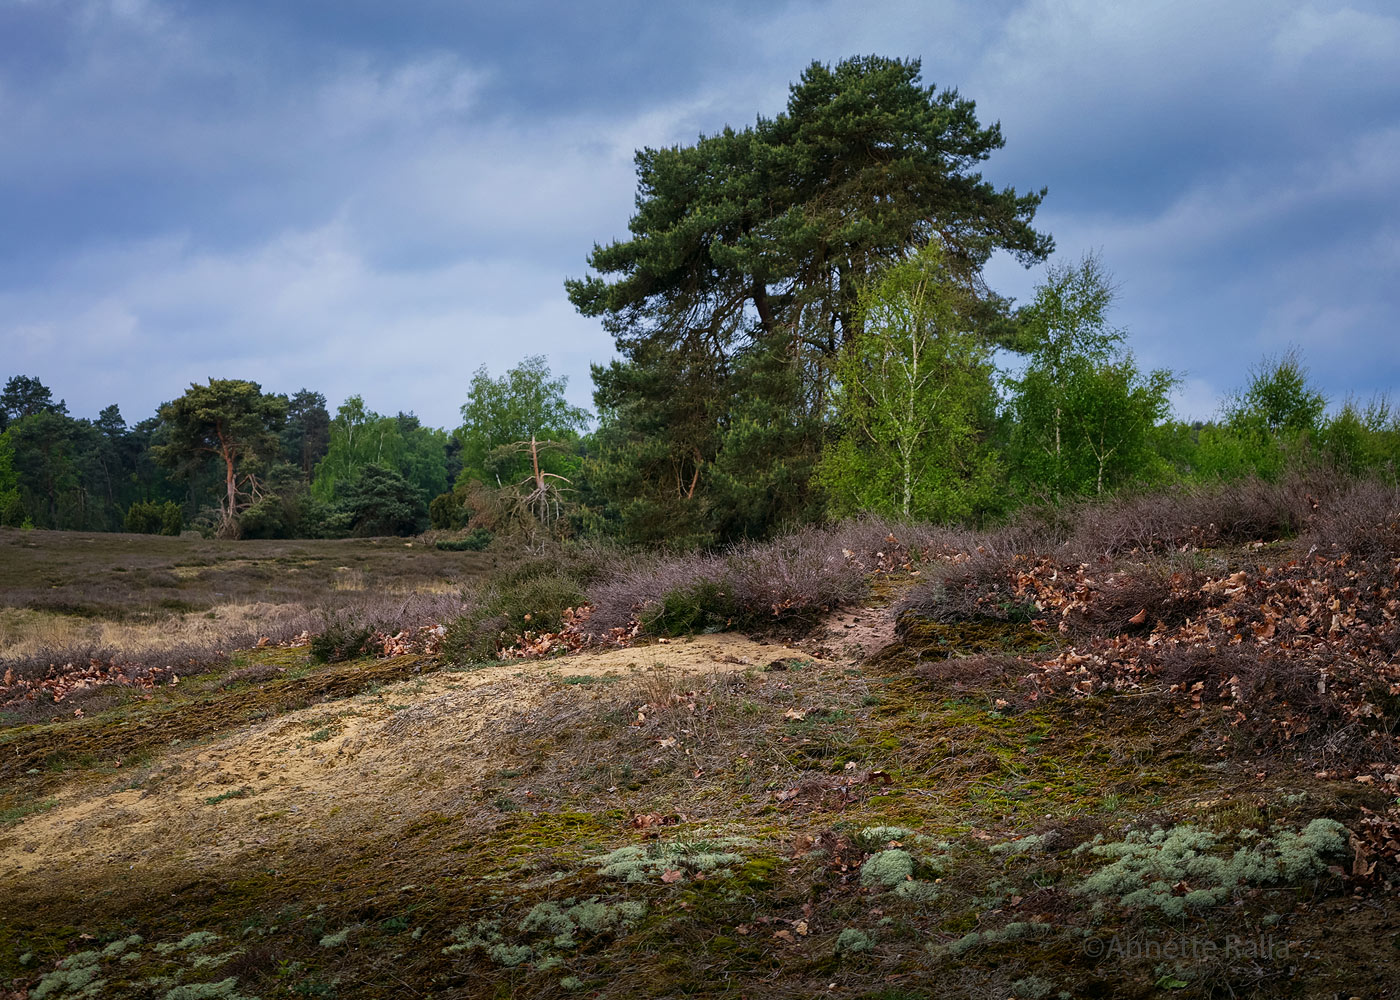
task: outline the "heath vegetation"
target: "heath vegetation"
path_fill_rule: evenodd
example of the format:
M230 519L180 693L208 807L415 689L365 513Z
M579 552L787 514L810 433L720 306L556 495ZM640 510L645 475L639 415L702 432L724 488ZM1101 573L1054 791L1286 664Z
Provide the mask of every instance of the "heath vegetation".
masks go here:
M1264 361L1208 422L1176 421L1167 405L1176 375L1140 368L1111 319L1112 282L1098 258L1053 266L1021 307L988 287L983 266L999 251L1029 266L1048 261L1054 241L1033 226L1043 194L994 189L975 171L1004 141L964 96L923 86L918 62L869 57L807 68L776 116L637 156L639 199L626 239L595 247L568 297L617 337L618 359L594 369L596 415L574 407L540 356L497 377L478 369L452 432L307 390L283 397L248 381L210 378L131 427L114 406L80 420L34 376L11 376L0 395L0 992L16 998L506 996L924 997L1373 996L1394 988L1400 848L1400 422L1385 401L1327 401L1293 352Z

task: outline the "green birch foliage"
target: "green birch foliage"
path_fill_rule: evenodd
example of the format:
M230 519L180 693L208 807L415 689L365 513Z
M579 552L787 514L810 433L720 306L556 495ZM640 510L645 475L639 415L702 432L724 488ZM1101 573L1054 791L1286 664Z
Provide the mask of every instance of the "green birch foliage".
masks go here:
M1340 472L1354 475L1382 471L1393 473L1400 464L1400 416L1385 397L1378 397L1364 405L1348 399L1338 412L1325 422L1319 433L1321 449L1328 459Z
M993 392L990 347L970 326L960 306L966 300L949 278L942 253L933 245L888 270L880 281L860 297L862 328L837 359L835 407L840 438L822 456L816 475L827 494L830 513L839 516L865 511L941 521L978 519L997 504L999 464L987 445L980 419Z
M416 416L406 413L386 417L367 408L361 396L350 396L338 409L329 426L329 442L324 456L316 466L312 494L321 502L331 502L337 495L337 485L355 481L363 470L372 465L397 472L425 497L435 496L447 489L446 462L447 433L423 426Z
M1231 479L1252 475L1275 481L1291 467L1304 460L1316 443L1321 431L1326 398L1311 385L1307 369L1296 351L1290 350L1275 358L1266 358L1252 370L1249 384L1226 400L1221 423L1203 428L1192 461L1192 472L1202 479ZM1344 436L1344 428L1339 426L1337 438Z
M462 466L457 482L461 485L477 480L492 486L508 486L519 482L531 473L532 463L529 452L516 446L529 440L574 442L590 420L588 412L565 401L566 377L553 378L544 355L529 356L499 378L492 378L485 365L478 368L472 379L466 402L461 406L462 424L456 433ZM566 475L578 464L575 456L556 452L541 463L547 472Z
M1052 267L1024 315L1029 338L1035 345L1020 377L1005 379L1012 426L1009 452L1013 481L1022 493L1055 498L1101 494L1129 483L1166 477L1169 468L1156 449L1159 426L1170 413L1169 394L1177 379L1165 369L1143 373L1123 347L1124 333L1110 326L1106 317L1114 296L1113 286L1096 257L1089 255L1077 265Z

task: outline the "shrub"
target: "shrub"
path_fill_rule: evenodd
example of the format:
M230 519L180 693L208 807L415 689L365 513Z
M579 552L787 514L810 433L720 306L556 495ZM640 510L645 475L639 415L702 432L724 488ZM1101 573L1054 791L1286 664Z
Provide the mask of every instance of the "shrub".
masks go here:
M354 480L337 482L334 506L338 515L348 522L350 532L357 537L380 535L412 535L421 530L427 522L427 508L418 489L396 471L368 464L362 468Z
M436 529L459 530L465 527L472 515L472 509L467 505L465 492L461 490L452 490L438 495L429 503L429 515L431 526Z
M1254 478L1205 486L1188 486L1123 496L1101 503L1087 503L1072 511L1076 525L1066 542L1070 552L1082 558L1134 551L1168 551L1188 545L1200 548L1262 540L1269 541L1292 537L1301 530L1313 507L1308 493L1315 487L1299 475L1277 484Z
M815 624L826 611L858 600L866 594L866 568L845 545L845 525L832 529L805 528L773 541L738 545L722 556L699 553L676 557L643 557L633 560L632 566L590 589L594 610L588 627L595 636L639 620L657 634L678 634L728 626L753 631L799 631Z
M154 501L142 501L131 504L124 518L124 528L128 533L161 534L171 536L178 536L183 527L183 516L180 506L170 501L161 504Z
M580 607L586 599L580 585L573 577L563 573L551 575L526 575L524 579L499 583L482 594L473 607L448 625L441 654L453 663L470 663L494 659L502 649L514 644L525 633L557 632L563 627L565 609Z
M322 663L346 661L369 655L369 642L374 632L373 626L356 620L355 615L338 613L325 618L322 630L311 639L309 649L313 658Z
M646 633L663 636L675 636L722 630L729 625L740 612L733 599L717 581L704 580L666 592L658 602L644 608L639 616Z
M161 531L163 535L175 537L180 534L183 528L183 514L180 506L173 502L168 501L161 507Z
M478 527L465 537L457 539L441 539L434 544L437 549L447 551L483 551L489 546L494 537L492 533L484 528Z

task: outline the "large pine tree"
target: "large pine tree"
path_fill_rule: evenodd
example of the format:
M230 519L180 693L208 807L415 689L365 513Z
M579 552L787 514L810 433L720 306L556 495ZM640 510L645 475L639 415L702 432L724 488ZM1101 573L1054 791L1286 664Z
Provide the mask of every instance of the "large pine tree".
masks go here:
M1017 347L1019 329L1006 301L986 288L980 272L994 250L1006 250L1028 265L1046 258L1053 242L1030 225L1044 192L1026 195L989 185L974 168L1004 143L998 125L980 126L973 102L920 83L920 63L871 56L809 67L792 87L786 111L740 131L730 128L686 146L637 153L638 196L629 239L595 247L588 260L595 274L566 283L571 300L583 314L602 317L625 360L594 371L601 422L591 479L634 538L673 538L676 527L715 541L761 534L785 522L811 516L814 500L808 484L829 402L833 360L859 327L858 291L876 271L929 243L938 243L948 267L976 301L978 331L989 341Z

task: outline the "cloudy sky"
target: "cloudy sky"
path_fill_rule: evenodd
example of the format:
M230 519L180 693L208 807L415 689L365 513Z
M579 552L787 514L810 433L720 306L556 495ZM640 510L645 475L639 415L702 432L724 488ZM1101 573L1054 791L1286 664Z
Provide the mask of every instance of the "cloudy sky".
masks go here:
M1180 413L1205 418L1259 359L1296 346L1331 399L1400 390L1400 14L1392 0L1311 3L1288 0L1024 0L718 2L475 0L0 0L0 375L37 375L83 417L114 401L133 423L198 379L244 377L277 391L317 388L335 405L354 392L379 412L414 411L430 424L454 427L470 374L482 363L498 374L527 354L545 353L580 405L591 402L587 363L610 358L613 344L597 322L576 316L563 294L563 278L582 275L591 245L625 235L634 195L633 150L678 143L782 109L788 86L809 63L865 54L923 58L924 82L957 87L1008 139L984 171L996 184L1050 191L1036 222L1055 236L1061 261L1097 250L1121 289L1115 315L1142 363L1181 372ZM993 286L1025 299L1039 274L994 260Z

